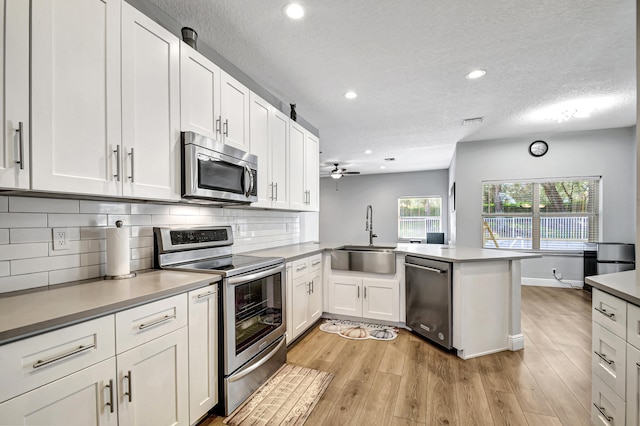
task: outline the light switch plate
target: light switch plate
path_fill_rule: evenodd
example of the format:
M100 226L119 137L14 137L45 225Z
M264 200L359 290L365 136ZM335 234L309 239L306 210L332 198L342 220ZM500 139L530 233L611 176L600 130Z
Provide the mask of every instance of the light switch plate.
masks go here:
M65 228L53 228L53 250L64 250L68 249L68 230Z

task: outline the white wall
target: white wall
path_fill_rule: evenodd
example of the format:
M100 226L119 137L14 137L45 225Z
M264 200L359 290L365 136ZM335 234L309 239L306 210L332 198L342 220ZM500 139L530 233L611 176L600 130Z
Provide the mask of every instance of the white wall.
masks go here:
M397 205L398 198L409 196L441 196L443 201L442 211L443 231L447 231L448 193L448 170L354 176L347 176L337 180L326 178L320 179L320 240L324 242L342 242L356 244L368 244L368 233L365 229L366 206L370 204L373 208L373 219L374 231L378 236L373 243L395 243L397 239L398 212Z
M0 196L0 293L27 289L98 277L105 275L105 228L114 226L116 220L121 219L130 232L130 264L133 271L153 268L153 235L152 230L154 226L205 225L231 225L234 233L233 249L235 253L300 243L300 213L294 212L233 208L225 209L214 207L190 205L91 201L70 199ZM52 250L52 229L54 228L66 228L69 242L68 250Z
M538 134L532 137L527 137L458 143L456 150L454 179L456 183L456 217L457 245L464 246L480 247L482 239L482 180L498 180L584 176L602 176L602 218L601 241L635 242L636 176L636 142L635 127L625 128L555 134ZM571 258L546 258L522 262L523 280L527 277L554 279L549 269L556 263L562 265L559 271L568 279L582 280L582 256ZM528 145L535 139L545 140L549 145L549 152L539 159L528 155Z

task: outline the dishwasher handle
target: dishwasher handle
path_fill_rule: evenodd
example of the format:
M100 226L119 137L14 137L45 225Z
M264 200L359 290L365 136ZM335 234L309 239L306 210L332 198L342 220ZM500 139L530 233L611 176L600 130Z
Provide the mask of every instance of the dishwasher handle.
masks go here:
M437 273L440 274L445 273L448 271L429 267L417 265L416 264L404 263L405 266L414 268L423 269L428 271Z

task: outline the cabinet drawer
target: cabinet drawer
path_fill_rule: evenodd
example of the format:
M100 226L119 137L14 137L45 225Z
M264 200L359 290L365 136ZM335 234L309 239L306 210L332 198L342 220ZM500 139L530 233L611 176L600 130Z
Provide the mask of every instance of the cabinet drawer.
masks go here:
M591 420L593 425L618 426L625 425L625 413L626 405L624 401L600 379L596 376L592 376L592 395Z
M627 322L626 339L628 343L636 347L636 348L640 348L640 307L631 304L627 304Z
M592 336L592 373L597 376L620 396L624 399L625 394L626 372L626 342L622 339L594 322Z
M627 325L627 303L623 300L593 288L592 301L592 315L593 321L601 325L621 338L625 339L627 333L626 329Z
M187 293L178 295L116 313L116 350L118 354L187 325Z
M308 260L310 271L316 271L321 270L322 266L322 254L318 254L308 258Z
M0 386L0 401L3 401L97 363L115 355L114 319L112 315L103 317L0 346L0 383L9 384L12 386Z
M293 262L293 278L294 280L299 277L306 275L309 271L310 269L309 265L308 258L303 258L305 259L300 259Z

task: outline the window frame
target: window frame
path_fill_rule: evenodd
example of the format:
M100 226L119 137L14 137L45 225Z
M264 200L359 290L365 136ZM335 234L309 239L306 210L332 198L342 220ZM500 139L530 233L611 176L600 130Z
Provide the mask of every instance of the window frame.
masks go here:
M420 237L401 237L401 217L411 217L409 216L400 216L400 204L401 200L414 199L435 199L439 200L440 205L439 212L439 216L424 216L424 218L433 217L437 217L439 224L439 231L432 231L435 232L446 232L443 229L443 195L431 195L427 196L399 196L397 199L396 209L397 217L397 237L398 241L414 241L419 240L423 242L426 241L426 224L425 227L425 233Z

